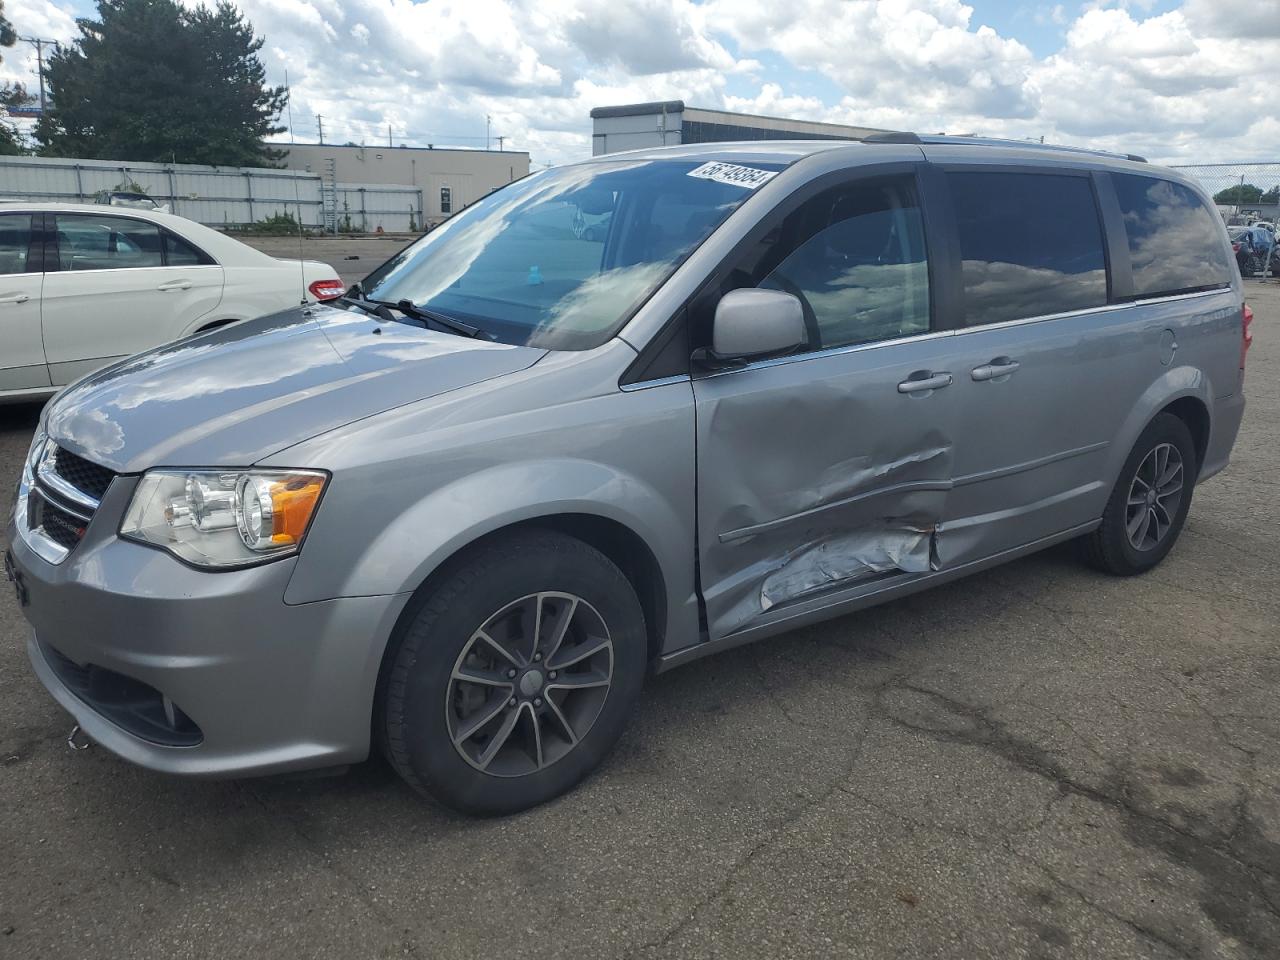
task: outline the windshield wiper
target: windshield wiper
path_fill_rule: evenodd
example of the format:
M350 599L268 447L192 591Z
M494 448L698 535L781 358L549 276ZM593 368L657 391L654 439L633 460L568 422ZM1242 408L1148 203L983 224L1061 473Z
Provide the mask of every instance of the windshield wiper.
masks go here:
M336 302L350 304L373 316L385 322L396 322L395 318L385 304L378 303L366 299L360 296L354 296L349 293L338 298ZM358 284L351 289L358 291Z
M426 322L434 323L461 335L473 338L488 336L479 328L430 309L422 307L407 299L401 299L394 306L404 314ZM381 301L369 301L373 303L380 303L385 306L392 306Z

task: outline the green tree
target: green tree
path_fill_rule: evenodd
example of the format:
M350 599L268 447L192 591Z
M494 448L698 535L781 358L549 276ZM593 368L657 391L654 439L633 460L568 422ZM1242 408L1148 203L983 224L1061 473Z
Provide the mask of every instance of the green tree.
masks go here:
M16 127L6 120L0 120L0 155L15 155L23 152L22 143ZM21 85L0 83L0 108L23 105L29 98ZM4 15L3 0L0 0L0 47L13 47L17 40L16 31Z
M1260 196L1259 201L1264 204L1280 204L1280 184L1273 187L1265 193Z
M1239 204L1258 203L1262 195L1262 189L1252 184L1245 183L1235 185L1218 192L1214 197L1215 203L1226 205L1231 204Z
M265 72L258 54L264 42L232 4L223 0L214 7L184 8L172 0L98 0L98 19L79 18L79 40L51 56L46 73L52 103L34 129L45 155L244 166L274 166L283 154L264 145L264 138L284 129L275 124L288 99L284 88L264 86Z

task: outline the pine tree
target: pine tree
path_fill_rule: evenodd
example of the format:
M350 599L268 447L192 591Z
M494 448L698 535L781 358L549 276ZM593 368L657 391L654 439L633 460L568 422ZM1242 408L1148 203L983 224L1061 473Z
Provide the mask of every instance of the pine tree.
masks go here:
M45 155L244 166L273 166L282 154L264 145L264 138L283 129L274 123L287 102L284 88L264 86L265 72L258 55L263 43L237 9L224 0L213 7L184 8L172 0L98 0L98 19L78 18L79 40L51 56L46 73L52 103L34 130Z
M9 122L0 119L0 155L15 155L23 152L22 144L17 129ZM0 108L23 105L30 99L22 86L17 84L0 83ZM17 35L11 23L5 17L3 0L0 0L0 47L13 47L17 40Z

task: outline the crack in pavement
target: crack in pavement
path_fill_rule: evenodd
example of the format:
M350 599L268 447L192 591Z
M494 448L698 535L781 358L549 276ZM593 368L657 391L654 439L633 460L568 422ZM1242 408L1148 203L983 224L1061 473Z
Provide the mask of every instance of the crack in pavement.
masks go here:
M683 917L656 937L626 952L623 956L626 960L648 951L663 951L682 933L694 924L705 909L723 898L740 875L770 846L805 815L831 797L854 772L863 753L870 721L865 719L853 750L841 770L825 788L779 817L750 848L731 865L724 875L707 894L691 906Z
M1261 957L1271 957L1270 945L1280 941L1280 911L1268 886L1280 883L1280 845L1266 838L1256 822L1249 816L1247 798L1238 798L1229 811L1230 829L1206 821L1218 836L1202 836L1141 807L1134 796L1137 785L1113 767L1101 785L1093 786L1074 776L1047 749L1010 733L1005 723L988 715L988 711L905 680L881 688L872 713L911 731L938 740L985 749L1015 767L1045 779L1061 791L1113 809L1123 817L1126 839L1138 846L1156 851L1173 863L1188 868L1202 878L1201 909L1219 931L1246 944ZM896 704L889 698L904 692L917 703ZM934 710L937 722L929 724L927 711ZM953 721L958 719L964 722L958 729Z

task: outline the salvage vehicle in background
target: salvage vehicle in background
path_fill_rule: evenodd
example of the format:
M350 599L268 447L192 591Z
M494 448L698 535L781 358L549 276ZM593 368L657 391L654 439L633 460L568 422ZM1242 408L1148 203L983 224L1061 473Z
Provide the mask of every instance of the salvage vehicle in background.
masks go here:
M277 260L203 225L157 210L109 207L95 204L28 203L20 201L0 204L0 402L41 398L101 366L191 334L300 304L339 296L344 288L334 268L319 262Z
M894 134L863 140L690 145L601 157L524 178L482 199L390 260L336 303L295 309L157 349L79 382L45 409L23 471L6 562L33 630L28 652L36 674L90 738L135 763L170 773L227 777L353 764L379 748L413 788L472 814L515 812L566 791L599 764L619 737L649 669L659 670L920 590L1073 538L1096 567L1121 577L1152 570L1177 542L1197 483L1225 468L1241 419L1250 319L1224 227L1201 187L1137 159L1032 145Z
M1254 226L1228 227L1228 233L1239 271L1243 277L1254 277L1264 272L1267 268L1269 257L1274 244L1268 242L1268 237L1262 229Z

